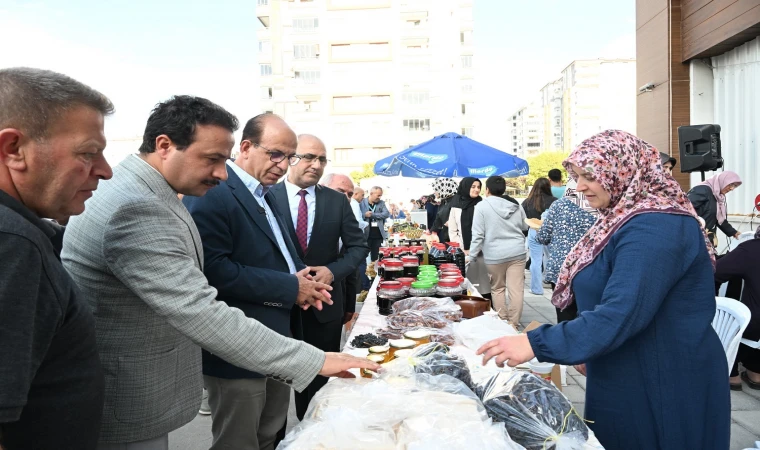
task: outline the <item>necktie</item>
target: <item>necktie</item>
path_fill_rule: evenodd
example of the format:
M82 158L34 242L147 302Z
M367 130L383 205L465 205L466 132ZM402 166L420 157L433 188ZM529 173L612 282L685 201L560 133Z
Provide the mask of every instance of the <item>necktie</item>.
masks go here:
M308 226L308 207L305 198L307 191L301 189L298 193L301 198L298 210L296 233L297 238L303 252L305 253L307 250Z

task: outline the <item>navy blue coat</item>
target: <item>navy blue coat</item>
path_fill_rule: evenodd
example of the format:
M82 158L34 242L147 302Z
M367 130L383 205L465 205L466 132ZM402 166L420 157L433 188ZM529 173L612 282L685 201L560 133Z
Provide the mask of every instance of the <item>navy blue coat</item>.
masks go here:
M657 449L728 450L731 419L727 361L723 348L711 324L716 311L712 267L699 223L692 217L658 213L646 213L635 217L620 228L593 262L576 275L572 285L579 313L578 319L553 326L545 325L527 333L532 347L539 361L567 364L586 363L587 373L585 417L606 450L631 449Z
M217 299L239 309L248 317L254 318L271 329L285 336L291 336L291 325L290 316L298 294L298 280L289 271L288 265L278 246L266 216L256 200L234 171L228 169L228 180L213 188L203 197L184 197L183 202L194 219L203 243L204 255L204 272L211 286L218 290ZM261 378L263 375L237 367L203 349L203 373L214 377L230 379L249 378ZM301 261L274 205L267 201L278 221L282 235L298 271L306 267Z

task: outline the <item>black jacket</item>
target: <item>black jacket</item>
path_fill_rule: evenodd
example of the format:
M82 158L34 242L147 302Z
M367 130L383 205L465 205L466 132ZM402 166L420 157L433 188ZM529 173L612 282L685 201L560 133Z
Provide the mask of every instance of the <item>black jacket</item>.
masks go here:
M369 252L367 241L357 222L352 209L345 195L317 184L315 188L316 201L314 222L308 248L305 255L299 245L295 245L298 256L307 266L325 266L333 273L334 279L330 294L334 305L323 305L322 311L311 308L303 313L314 314L320 323L326 323L343 318L345 312L355 312L355 297L346 299L344 279L355 274L357 268L366 257ZM283 181L271 188L269 192L282 215L284 224L293 242L298 242L291 213L286 186ZM339 241L342 241L342 251L339 252Z
M210 285L218 290L217 300L239 309L248 317L254 318L271 329L285 336L291 336L291 311L295 304L299 289L298 280L291 274L286 260L280 250L265 213L249 190L232 169L228 171L228 179L202 197L184 196L183 202L194 219L203 243L204 255L204 273ZM228 379L261 378L263 375L232 365L216 355L203 350L203 374ZM280 230L297 270L302 270L305 266L300 260L283 222L279 220ZM277 219L276 206L267 201ZM301 330L292 330L295 334Z
M522 206L525 212L528 219L541 219L541 214L548 209L553 202L558 199L554 197L546 194L541 194L542 198L542 203L543 209L539 212L534 206L531 200L527 199L523 201Z
M687 194L688 197L695 209L698 216L705 220L707 232L715 234L716 227L721 229L727 236L733 237L737 232L727 220L719 224L717 222L717 200L713 194L709 186L703 185L698 185L691 189Z
M448 222L451 210L451 204L454 197L444 200L439 207L437 213L435 220L430 230L436 233L440 242L450 242L447 223Z

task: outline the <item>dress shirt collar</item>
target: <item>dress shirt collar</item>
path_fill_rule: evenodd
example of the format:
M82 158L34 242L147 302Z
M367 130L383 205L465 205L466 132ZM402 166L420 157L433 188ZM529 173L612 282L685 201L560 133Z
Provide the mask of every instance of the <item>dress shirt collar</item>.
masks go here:
M269 188L264 186L256 179L245 171L232 161L228 159L227 163L228 167L232 169L251 193L258 197L262 197L265 195Z
M291 183L287 179L284 181L289 200L292 197L298 196L298 192L302 189L299 187ZM305 189L308 194L314 198L315 198L315 193L316 189L315 186L310 186Z

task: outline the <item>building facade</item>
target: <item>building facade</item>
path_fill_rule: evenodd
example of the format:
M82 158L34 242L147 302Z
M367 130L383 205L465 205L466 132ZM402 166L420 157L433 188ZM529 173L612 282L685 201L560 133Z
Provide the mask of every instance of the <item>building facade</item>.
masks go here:
M310 133L321 137L327 144L329 156L336 171L346 172L359 168L362 163L376 160L449 131L474 136L475 85L472 67L474 54L472 0L257 0L257 15L264 28L258 31L261 98L263 109L283 116L298 133Z
M538 155L544 147L544 117L543 108L539 101L535 101L526 106L521 108L511 116L510 128L511 144L510 152L518 157L523 158Z
M563 140L562 135L563 129L562 118L563 79L561 78L549 83L542 88L541 93L544 126L543 149L550 151L561 151L563 148Z

